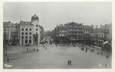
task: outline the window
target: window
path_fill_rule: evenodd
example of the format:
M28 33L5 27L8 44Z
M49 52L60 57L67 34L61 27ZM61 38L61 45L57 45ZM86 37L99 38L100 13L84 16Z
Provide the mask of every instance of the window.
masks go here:
M23 35L24 35L23 31L22 34Z
M23 27L22 30L23 31L24 31Z
M26 32L25 34L27 35L29 33Z
M38 25L35 26L38 27Z
M31 35L33 33L30 32L29 34Z
M31 40L29 40L29 43L31 43Z
M25 40L25 43L29 42L27 41L29 40Z
M28 31L28 28L26 28L26 31Z
M29 38L31 39L31 35Z
M25 38L27 39L29 37L26 36Z
M35 30L38 31L38 29Z
M29 30L31 31L31 27Z

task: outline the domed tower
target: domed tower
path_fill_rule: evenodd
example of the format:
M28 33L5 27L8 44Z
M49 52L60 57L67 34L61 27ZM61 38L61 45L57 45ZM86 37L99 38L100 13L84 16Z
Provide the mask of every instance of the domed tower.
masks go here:
M39 18L35 13L31 18L31 22L36 21L40 22L39 21Z
M38 44L39 46L40 38L40 33L39 22L39 18L35 13L31 18L31 24L35 25L33 26L33 30L34 40L35 44Z

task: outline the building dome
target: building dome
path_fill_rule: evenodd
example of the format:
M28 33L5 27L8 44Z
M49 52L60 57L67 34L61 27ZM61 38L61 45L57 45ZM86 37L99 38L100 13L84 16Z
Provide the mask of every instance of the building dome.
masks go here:
M39 17L35 14L31 17L31 21L35 20L39 20Z

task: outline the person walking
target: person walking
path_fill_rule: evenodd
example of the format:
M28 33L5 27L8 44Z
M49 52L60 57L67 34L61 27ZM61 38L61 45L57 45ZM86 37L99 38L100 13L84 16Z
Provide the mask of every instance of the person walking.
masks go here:
M26 50L28 53L28 48Z
M87 46L86 48L86 53L87 51Z
M71 60L68 60L68 65L71 65Z
M70 65L70 61L68 59L68 65Z
M71 59L70 61L70 66L71 64Z

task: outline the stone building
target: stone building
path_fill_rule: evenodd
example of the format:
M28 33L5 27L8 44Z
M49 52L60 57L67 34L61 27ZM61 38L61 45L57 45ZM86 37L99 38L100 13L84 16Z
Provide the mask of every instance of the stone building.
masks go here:
M67 43L65 42L74 43L82 43L91 45L91 44L99 46L102 46L104 42L104 41L109 40L111 41L112 37L111 26L111 24L106 24L102 26L98 27L97 28L97 24L95 29L93 25L84 25L79 23L71 22L70 23L62 24L61 24L57 26L56 27L53 31L52 29L52 37L56 42L61 43Z
M100 28L104 33L105 37L105 40L111 41L112 39L112 23L109 24L101 25Z
M67 32L66 31L67 35L66 33L68 39L73 42L79 42L83 40L83 36L81 35L83 35L82 24L77 23L73 22L66 24L65 25Z
M55 40L62 41L60 42L64 41L65 44L67 42L72 43L83 42L87 42L89 40L90 36L90 32L92 31L92 27L90 26L82 25L81 23L69 22L71 23L67 23L63 25L63 24L58 25L52 32L54 33L53 39L54 37Z
M112 28L111 24L107 24L103 25L100 25L100 27L95 26L97 27L92 29L94 30L90 33L90 36L91 40L94 45L101 46L102 48L103 43L106 41L110 41L111 43L112 37Z
M90 35L93 30L93 27L88 25L84 25L82 26L83 36L82 34L83 38L83 42L81 43L90 44L91 44L91 40L90 42L91 38Z
M40 25L39 24L39 17L37 15L34 15L31 17L31 21L20 21L19 23L15 23L15 24L9 21L10 22L4 22L3 24L4 32L3 36L4 34L4 40L3 38L4 44L13 45L18 45L18 44L23 46L32 45L39 45L40 41L40 39L43 39L44 32L44 28Z
M20 35L19 33L20 37L20 45L33 45L33 26L30 22L26 22L22 21L20 23Z
M15 46L17 44L18 36L17 27L16 29L16 24L13 23L9 21L7 22L3 22L3 30L4 34L3 32L3 38L4 44L10 45L14 44Z
M34 15L31 17L31 21L30 22L24 21L20 21L19 26L20 27L19 31L20 41L20 45L27 45L25 46L30 45L39 45L40 41L40 31L41 31L39 23L39 17L36 15Z
M90 33L90 39L91 37L90 41L91 41L93 45L102 46L103 42L104 42L104 38L105 36L103 32L98 30L99 31L95 30L93 31L95 32Z

